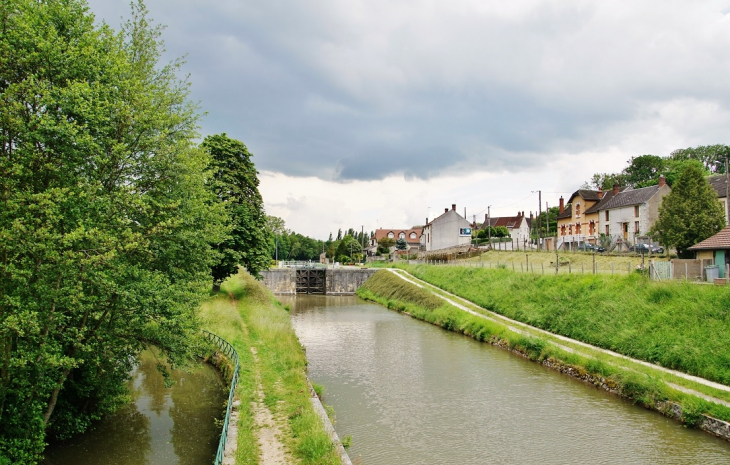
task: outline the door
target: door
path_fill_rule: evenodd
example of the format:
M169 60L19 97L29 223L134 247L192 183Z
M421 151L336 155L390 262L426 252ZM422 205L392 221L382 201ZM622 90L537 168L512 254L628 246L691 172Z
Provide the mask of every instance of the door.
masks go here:
M730 254L727 254L725 250L715 250L715 264L719 266L719 278L726 278L725 274L726 266L730 257Z

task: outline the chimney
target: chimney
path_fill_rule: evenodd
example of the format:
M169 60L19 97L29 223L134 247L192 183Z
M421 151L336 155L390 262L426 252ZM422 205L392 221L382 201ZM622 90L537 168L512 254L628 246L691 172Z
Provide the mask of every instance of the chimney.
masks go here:
M620 186L618 184L614 184L613 187L613 194L616 195L619 193Z
M604 194L601 187L599 187L598 192L597 194L599 199L602 199Z
M429 223L429 220L427 216L425 223L426 227Z
M447 213L449 211L448 208L445 208L445 213Z
M564 211L564 200L562 196L561 196L559 200L559 212L561 215Z
M525 217L525 213L523 210L521 213L521 217Z
M456 204L452 204L452 210L455 211L456 211Z
M487 214L485 214L485 224L488 225L489 225L489 215Z
M531 222L534 218L533 213L531 210L530 218Z
M658 184L660 188L666 185L666 179L664 175L662 175L659 177Z

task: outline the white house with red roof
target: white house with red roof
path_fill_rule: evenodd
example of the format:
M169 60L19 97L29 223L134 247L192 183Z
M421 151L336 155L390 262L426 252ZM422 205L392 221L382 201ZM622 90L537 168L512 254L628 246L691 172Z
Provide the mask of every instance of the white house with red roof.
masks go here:
M455 203L450 210L446 207L443 214L431 221L427 223L423 229L422 242L427 252L461 246L468 246L471 242L471 235L472 225L463 217L457 213Z

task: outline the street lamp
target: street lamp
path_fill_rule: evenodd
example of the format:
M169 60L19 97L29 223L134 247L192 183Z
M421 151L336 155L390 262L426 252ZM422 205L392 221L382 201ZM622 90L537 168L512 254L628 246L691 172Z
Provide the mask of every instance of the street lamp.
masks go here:
M730 225L730 198L728 198L730 193L730 173L728 170L728 158L726 155L724 164L726 179L726 195L725 199L726 211L726 225ZM713 163L716 165L721 165L722 162L717 161Z

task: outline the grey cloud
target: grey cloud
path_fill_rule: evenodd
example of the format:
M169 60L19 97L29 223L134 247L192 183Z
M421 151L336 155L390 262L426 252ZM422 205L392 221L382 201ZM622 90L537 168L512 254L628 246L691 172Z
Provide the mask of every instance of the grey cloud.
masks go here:
M414 2L371 1L366 3L326 1L215 1L211 2L147 0L154 19L169 26L164 35L169 57L188 55L185 71L191 73L193 96L209 114L203 121L203 134L224 132L247 143L259 169L339 180L378 179L398 172L406 177L427 178L460 168L516 171L541 165L550 154L590 149L613 125L630 123L641 113L642 104L684 98L706 99L730 109L730 86L725 78L730 66L725 56L730 37L722 28L722 4L698 6L679 1L667 1L633 7L533 0L531 7L505 6L505 2L427 6ZM127 13L127 1L91 0L91 9L115 26L119 16ZM705 34L695 32L705 24Z

